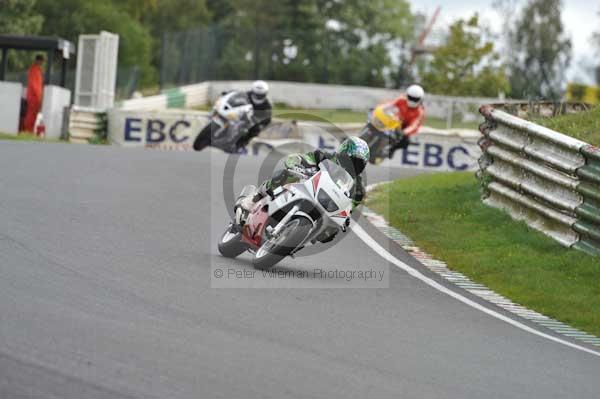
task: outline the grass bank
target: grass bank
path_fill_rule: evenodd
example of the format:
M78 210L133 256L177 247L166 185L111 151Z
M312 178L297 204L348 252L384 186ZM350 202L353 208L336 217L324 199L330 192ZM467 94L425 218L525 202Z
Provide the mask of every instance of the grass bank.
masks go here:
M587 111L575 114L565 115L552 118L534 118L533 122L537 123L559 132L569 135L578 139L600 147L600 106L597 106Z
M53 139L47 139L36 136L30 133L22 132L15 136L3 133L0 133L0 140L23 141L31 141L52 142L58 142L61 140Z
M355 111L347 109L309 109L289 107L283 104L275 104L273 112L275 118L316 121L320 121L324 120L333 123L365 123L367 118L367 111ZM427 117L425 121L426 126L438 129L446 129L446 120L442 119ZM477 130L481 121L463 123L461 122L454 123L452 128L457 129L472 129ZM208 106L194 107L195 110L208 111L212 107Z
M327 109L311 109L293 108L278 104L274 104L273 114L275 118L304 120L313 121L320 121L324 120L334 123L364 123L367 118L367 113L345 109L335 109L331 110Z
M30 133L22 132L16 136L3 133L0 133L0 140L19 141L31 141L35 142L58 143L69 143L69 141L53 138L42 138L34 135ZM100 145L108 145L109 143L108 138L93 138L89 140L89 144Z
M513 221L507 214L481 204L478 183L472 173L451 174L435 174L400 180L377 188L368 198L367 205L386 217L389 223L408 235L422 248L437 258L445 261L451 269L458 271L523 305L600 337L600 259L591 257L577 251L565 249L551 239L521 223Z
M365 123L367 118L367 111L356 111L345 109L336 109L332 110L320 109L308 109L292 108L277 104L274 107L274 116L279 118L286 119L311 120L325 120L334 123ZM425 121L425 125L433 128L442 129L446 129L446 120L442 119L427 117ZM457 129L478 129L480 122L463 123L454 123L452 128Z

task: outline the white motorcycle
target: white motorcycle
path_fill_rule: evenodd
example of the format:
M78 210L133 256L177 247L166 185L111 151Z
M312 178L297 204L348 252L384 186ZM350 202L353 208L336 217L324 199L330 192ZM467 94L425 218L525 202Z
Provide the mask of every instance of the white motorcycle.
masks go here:
M306 246L333 236L340 230L345 232L349 224L352 207L351 190L354 184L354 179L346 170L328 159L319 164L319 171L311 177L303 175L301 171L290 171L299 177L304 178L303 182L287 184L277 188L268 196L259 200L246 216L240 207L236 207L235 219L229 226L221 238L218 245L219 252L225 257L234 258L245 251L253 253L253 264L255 268L263 270L269 269L289 255L293 255ZM246 186L240 197L255 194L257 189L253 186Z
M225 94L217 100L211 112L209 122L201 131L194 141L193 147L196 151L200 151L208 146L216 147L228 153L235 153L238 149L238 142L248 134L248 129L253 125L254 121L253 107L248 98L245 92L233 91Z

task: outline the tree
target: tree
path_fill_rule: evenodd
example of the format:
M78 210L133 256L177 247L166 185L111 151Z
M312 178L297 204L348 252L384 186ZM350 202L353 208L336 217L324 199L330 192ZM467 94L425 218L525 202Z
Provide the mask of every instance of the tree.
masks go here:
M592 40L595 45L598 52L600 53L600 30L593 32ZM600 12L598 12L598 17L600 17Z
M124 10L134 19L147 28L151 33L153 37L157 39L157 44L160 44L160 39L163 33L169 31L182 31L204 26L210 21L210 15L205 0L111 0L118 5Z
M142 84L147 85L154 83L157 78L157 72L151 63L152 38L149 31L119 6L110 1L99 2L93 1L69 0L39 0L36 8L45 18L42 30L43 35L60 36L77 43L79 34L94 34L104 30L119 34L119 67L129 67L140 66ZM69 10L68 14L65 10Z
M570 39L566 36L561 19L561 0L530 0L517 21L512 37L514 55L512 59L510 68L511 74L511 95L514 97L536 99L541 98L559 100L564 90L565 74L570 62L572 45Z
M330 56L332 60L343 59L338 63L326 63L329 68L330 82L335 83L343 83L349 80L356 84L381 86L398 79L397 70L400 66L401 62L394 63L390 56L390 49L394 49L396 53L400 53L405 44L413 41L414 37L415 16L411 12L409 2L402 0L374 0L367 2L359 0L347 0L343 1L322 1L322 8L328 20L338 21L339 29L329 33L329 40L331 52Z
M206 4L207 8L210 12L211 22L218 24L228 17L234 10L232 2L234 0L206 0Z
M594 32L592 38L592 40L595 45L597 54L600 55L600 30ZM600 86L600 64L597 64L594 70L595 76L595 80L597 85ZM598 98L600 101L600 90L597 91ZM598 14L599 18L600 16L600 11Z
M569 90L571 96L574 101L579 102L583 101L584 98L586 94L587 86L581 84L577 84L575 83L570 85Z
M382 86L388 82L392 64L388 49L401 41L407 41L413 35L413 16L408 3L403 0L375 0L368 2L357 0L281 0L276 2L265 0L228 0L228 4L235 10L222 19L226 43L221 54L219 71L227 76L244 77L261 77L271 79L357 84Z
M166 32L174 32L185 31L197 28L199 26L206 26L210 19L209 11L204 0L125 0L126 10L142 25L148 29L152 37L151 58L151 64L159 69L162 47L162 41Z
M3 0L0 10L0 34L25 35L35 35L39 33L43 22L43 16L36 12L34 8L36 0ZM25 70L32 60L31 54L17 53L10 51L8 58L9 70Z
M33 9L37 0L3 0L0 15L0 34L29 35L35 35L40 31L43 21L43 17Z
M435 50L431 62L421 67L420 75L423 84L428 91L434 93L451 95L482 96L495 97L500 92L505 92L508 88L508 81L503 66L499 64L499 56L494 50L494 43L483 40L483 32L477 14L466 20L460 19L451 25L446 43Z

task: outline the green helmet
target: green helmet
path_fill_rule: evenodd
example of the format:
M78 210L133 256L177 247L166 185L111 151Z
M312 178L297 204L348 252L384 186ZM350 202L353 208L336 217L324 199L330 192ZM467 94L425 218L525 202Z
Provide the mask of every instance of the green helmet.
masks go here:
M360 138L352 136L343 141L338 148L336 153L339 164L352 175L355 176L359 175L364 169L369 160L370 154L369 148L366 142Z

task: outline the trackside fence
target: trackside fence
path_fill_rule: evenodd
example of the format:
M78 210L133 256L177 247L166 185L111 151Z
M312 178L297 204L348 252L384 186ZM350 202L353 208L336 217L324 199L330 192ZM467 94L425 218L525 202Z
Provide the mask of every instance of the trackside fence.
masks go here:
M484 189L483 202L487 205L505 210L515 219L524 221L530 226L550 236L566 247L571 247L593 255L600 255L600 149L584 142L517 117L492 106L482 106L479 111L487 120L479 127L484 136L478 141L483 153L479 161L478 177Z

